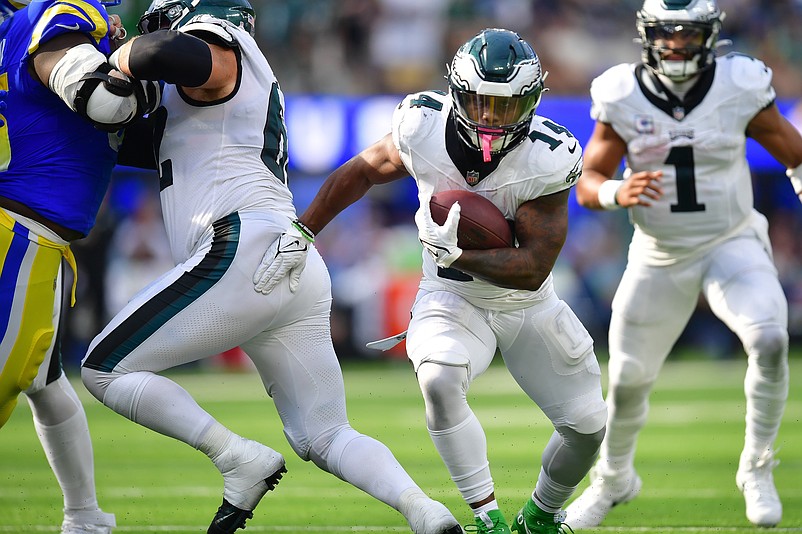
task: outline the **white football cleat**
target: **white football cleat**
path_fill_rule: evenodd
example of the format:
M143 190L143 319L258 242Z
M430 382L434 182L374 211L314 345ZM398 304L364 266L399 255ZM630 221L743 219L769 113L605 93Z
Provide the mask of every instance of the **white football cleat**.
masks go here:
M282 475L286 471L284 458L280 453L260 443L237 436L230 447L222 453L215 463L224 478L224 499L232 505L243 510L253 510L262 498L268 491L273 489Z
M600 525L612 508L619 504L629 502L639 494L642 486L642 481L633 468L620 473L606 472L603 475L601 469L595 468L590 471L591 485L575 500L565 510L567 515L566 522L573 528L592 528Z
M106 513L99 509L95 510L85 510L73 511L65 510L63 522L61 528L61 534L111 534L114 527L116 527L116 523L114 514Z
M760 527L774 527L782 520L782 505L774 483L772 471L780 462L775 459L772 451L768 451L756 460L751 460L742 458L736 476L736 484L743 494L746 506L746 517L753 524Z
M450 511L441 503L430 498L417 488L410 488L402 493L399 500L399 510L407 520L414 534L463 534L462 527Z

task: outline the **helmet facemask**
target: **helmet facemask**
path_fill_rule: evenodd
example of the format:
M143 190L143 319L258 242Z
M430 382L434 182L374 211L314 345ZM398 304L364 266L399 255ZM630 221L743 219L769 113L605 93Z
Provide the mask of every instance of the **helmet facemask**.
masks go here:
M165 2L159 7L153 9L153 4L142 16L137 26L140 34L145 34L166 29L172 29L173 25L192 11L194 11L194 6L179 0L173 3Z
M220 20L227 20L254 35L255 15L254 11L248 0L155 0L142 16L137 26L141 34L167 29L177 30L200 15L207 15Z
M473 149L481 151L485 162L490 161L493 154L502 155L515 148L527 135L530 123L544 90L544 79L539 60L531 47L516 34L506 30L485 30L463 45L457 53L448 71L449 90L453 103L453 112L461 140Z
M667 2L660 0L646 0L643 7L637 14L637 28L643 48L642 53L642 60L645 65L655 72L664 76L675 82L682 82L692 78L713 64L721 25L724 15L712 0L698 0Z

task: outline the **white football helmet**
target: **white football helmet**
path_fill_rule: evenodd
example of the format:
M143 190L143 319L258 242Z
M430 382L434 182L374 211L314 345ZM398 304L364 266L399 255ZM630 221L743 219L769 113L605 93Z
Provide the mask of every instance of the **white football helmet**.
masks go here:
M460 137L467 145L483 153L485 161L490 161L492 154L503 154L515 148L527 135L530 123L543 92L546 75L542 71L539 58L530 45L514 32L502 29L485 29L461 46L457 52L448 70L449 91L454 105L454 116Z
M251 36L255 36L255 12L248 0L154 0L140 18L138 25L139 33L145 34L164 29L177 30L187 24L197 20L198 15L209 15L214 18L228 21L246 30Z
M713 63L722 21L725 15L718 7L715 0L646 0L637 14L637 27L643 47L642 60L652 70L677 82L688 80ZM669 47L666 42L671 41L684 43L682 47Z

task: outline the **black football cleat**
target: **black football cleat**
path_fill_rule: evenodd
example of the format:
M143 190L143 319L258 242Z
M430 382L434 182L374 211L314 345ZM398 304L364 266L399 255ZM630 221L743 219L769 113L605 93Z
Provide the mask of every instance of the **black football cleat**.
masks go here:
M273 490L287 471L283 457L277 452L257 442L241 439L231 451L231 458L225 458L222 470L225 482L224 498L208 529L206 534L232 534L241 529L246 529L245 521L253 517L253 510L268 491ZM229 499L239 503L243 508L233 505Z
M223 501L211 523L206 534L233 534L239 529L246 529L246 520L253 517L253 511L243 510L232 505L227 500L223 499Z

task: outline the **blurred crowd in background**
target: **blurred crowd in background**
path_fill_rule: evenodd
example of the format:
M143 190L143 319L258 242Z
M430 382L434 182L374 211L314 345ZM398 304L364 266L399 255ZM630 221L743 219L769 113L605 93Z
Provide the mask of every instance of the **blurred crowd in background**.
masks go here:
M429 89L445 89L445 69L459 45L485 27L503 27L516 31L533 45L548 73L548 91L538 112L569 127L583 143L590 131L588 89L592 78L616 63L639 61L641 47L635 43L635 15L641 0L251 0L257 13L257 38L287 95L290 156L290 185L300 214L330 169L389 130L391 109L405 93ZM404 330L419 275L421 252L412 216L418 204L411 178L406 184L378 187L320 234L316 243L328 264L333 280L334 309L331 328L341 358L379 358L389 355L365 350L364 342ZM66 315L64 356L67 363L78 363L89 341L132 295L173 265L161 220L156 174L120 167L91 236L73 245L79 264L79 303ZM576 310L603 352L611 299L624 268L630 229L625 212L592 213L572 203L569 236L554 274L558 293ZM772 68L781 111L802 128L802 0L718 0L726 15L721 36L734 44L720 47L720 52L736 51L760 58ZM802 343L802 208L779 165L765 162L753 166L756 207L770 218L775 261L788 296L792 342ZM680 347L699 349L714 358L740 357L740 343L700 302L696 316L679 342ZM133 29L148 0L124 1L121 12L128 28ZM337 136L343 152L322 163L306 164L307 153L320 154ZM352 116L356 104L369 119ZM569 109L549 104L567 99ZM564 109L574 110L569 117L560 116ZM388 356L403 358L399 348Z

